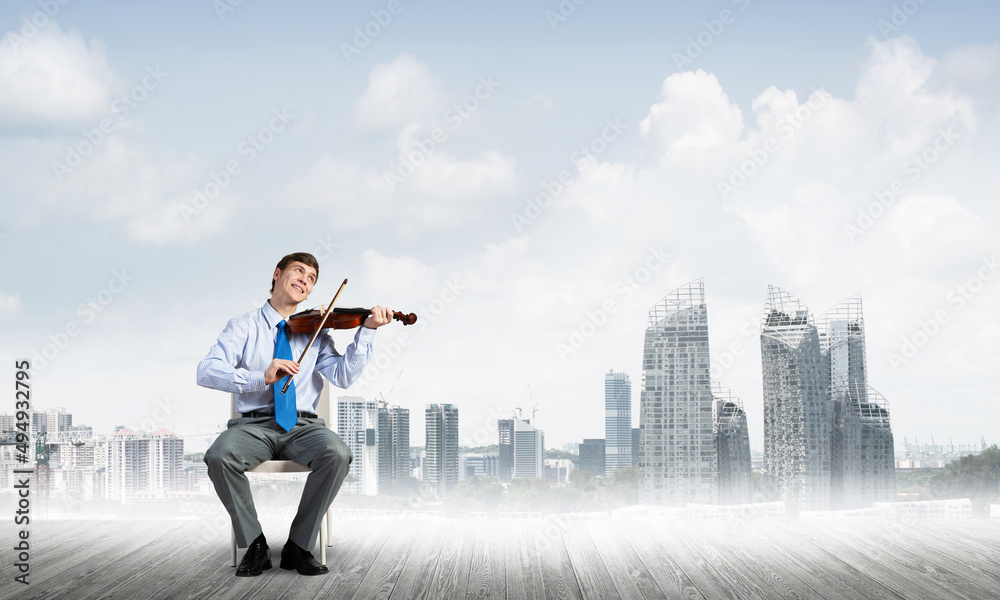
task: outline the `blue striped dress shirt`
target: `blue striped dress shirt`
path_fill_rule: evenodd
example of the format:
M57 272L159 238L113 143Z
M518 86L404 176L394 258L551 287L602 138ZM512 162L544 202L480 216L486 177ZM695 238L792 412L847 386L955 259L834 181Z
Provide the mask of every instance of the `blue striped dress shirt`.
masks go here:
M197 383L201 386L236 394L236 411L242 413L257 411L274 412L273 384L264 384L264 372L273 360L278 323L283 319L269 303L265 302L262 308L232 319L197 368ZM330 329L325 329L316 339L300 365L300 371L293 379L295 385L297 410L315 413L324 377L338 387L347 388L361 375L373 352L372 346L375 330L362 326L358 330L353 341L342 356L335 348ZM289 333L288 337L295 360L300 356L311 335Z

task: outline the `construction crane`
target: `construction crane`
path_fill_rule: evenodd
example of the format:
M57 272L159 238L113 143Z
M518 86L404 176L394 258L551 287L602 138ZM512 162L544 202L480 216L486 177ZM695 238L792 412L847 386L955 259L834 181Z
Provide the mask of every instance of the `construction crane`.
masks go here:
M389 390L388 394L379 393L379 402L385 406L389 405L388 404L388 400L391 396L395 388L398 383L402 373L405 370L401 369L397 375L392 385Z
M538 404L533 401L535 396L530 387L530 383L528 383L526 392L527 400L531 405L532 409L532 422L534 423L536 420L536 415L538 411ZM536 428L538 423L535 423Z
M36 437L35 452L36 474L36 495L38 499L38 512L43 518L48 516L48 508L50 488L49 451L45 432L38 432Z

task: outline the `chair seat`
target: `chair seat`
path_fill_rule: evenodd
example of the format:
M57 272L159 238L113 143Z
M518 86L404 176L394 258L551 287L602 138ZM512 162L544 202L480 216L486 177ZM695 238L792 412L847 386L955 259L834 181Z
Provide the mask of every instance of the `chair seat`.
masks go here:
M269 460L262 463L255 468L249 471L253 473L283 473L306 472L310 472L311 468L289 460Z

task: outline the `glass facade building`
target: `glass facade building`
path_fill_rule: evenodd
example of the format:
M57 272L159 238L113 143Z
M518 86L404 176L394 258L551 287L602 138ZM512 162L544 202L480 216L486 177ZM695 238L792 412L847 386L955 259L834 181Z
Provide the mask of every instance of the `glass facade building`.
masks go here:
M370 495L377 495L379 491L378 414L375 401L368 401L361 397L342 396L337 398L336 409L337 427L336 432L350 449L353 457L348 476L342 486L342 490L348 493Z
M423 478L425 482L432 484L438 498L443 498L453 490L458 481L459 468L458 455L458 408L451 404L430 404L425 411L426 437L426 453L422 467Z
M383 494L401 494L409 491L409 481L411 476L409 452L409 410L398 406L389 406L384 402L380 402L378 408L378 434L379 492Z
M894 443L889 420L888 404L884 397L868 385L865 342L865 330L861 297L853 296L828 309L819 319L821 347L829 370L829 396L832 402L834 423L832 445L831 508L847 509L871 506L875 501L895 500L895 482Z
M712 387L714 400L714 415L718 469L719 504L748 504L752 498L752 475L749 436L746 414L740 401L730 390L713 381Z
M761 330L761 348L763 379L764 413L765 494L770 498L783 500L791 513L799 509L824 510L829 508L831 491L832 406L828 396L828 370L820 347L819 334L811 313L797 298L776 286L769 286Z
M641 502L675 505L690 503L715 503L718 499L718 466L714 431L707 316L703 279L698 279L674 290L659 301L649 312L649 322L645 334L643 360L643 378L640 399L640 442L639 481Z
M632 467L631 388L630 379L626 373L617 373L612 370L605 374L605 475L610 476L617 470Z
M762 323L761 343L763 370L765 421L765 493L771 499L783 499L791 511L861 508L876 502L895 499L893 439L889 422L888 405L884 398L868 386L863 316L860 295L849 298L829 309L814 324L810 311L796 298L778 287L770 286Z
M606 471L606 440L602 439L584 439L579 446L579 464L578 468L582 471L588 472L596 476L602 476Z

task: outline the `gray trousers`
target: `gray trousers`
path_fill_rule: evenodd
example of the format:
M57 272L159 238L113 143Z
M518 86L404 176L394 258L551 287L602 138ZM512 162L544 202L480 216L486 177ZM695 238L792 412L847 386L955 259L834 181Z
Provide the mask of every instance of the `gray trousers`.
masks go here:
M257 418L237 418L229 421L227 430L220 435L205 454L204 460L216 491L231 517L238 546L242 548L247 547L262 531L254 505L246 472L267 460L277 459L293 461L311 468L305 484L299 506L290 528L289 539L303 549L312 551L324 516L346 477L353 457L349 448L336 433L326 427L322 419L299 417L297 423L290 432L284 431L272 417Z

